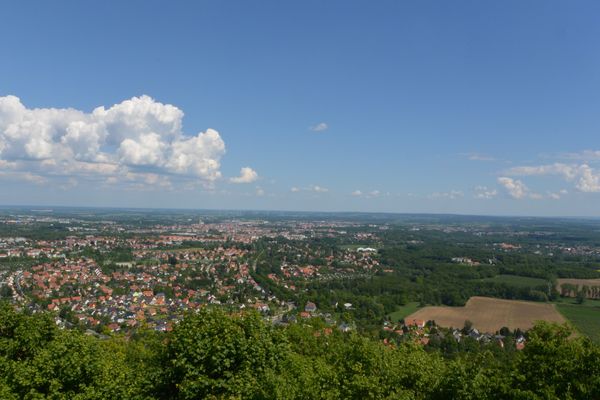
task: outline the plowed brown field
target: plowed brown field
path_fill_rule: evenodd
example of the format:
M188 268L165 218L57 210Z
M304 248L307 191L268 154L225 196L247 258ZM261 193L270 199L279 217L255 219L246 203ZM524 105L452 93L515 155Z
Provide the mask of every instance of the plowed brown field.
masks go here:
M519 328L525 330L532 327L534 322L540 320L563 323L567 320L558 312L553 304L522 301L506 300L482 297L471 297L464 307L455 307L437 306L425 307L406 317L404 321L421 320L434 320L439 326L463 328L465 320L470 320L475 328L483 332L493 333L505 326L511 329Z

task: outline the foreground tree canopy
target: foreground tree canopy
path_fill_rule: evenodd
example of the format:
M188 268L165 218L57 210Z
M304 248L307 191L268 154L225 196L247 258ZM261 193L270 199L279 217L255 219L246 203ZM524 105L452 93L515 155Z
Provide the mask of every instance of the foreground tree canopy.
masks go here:
M49 315L25 315L4 304L0 308L0 399L367 399L600 399L600 348L584 338L573 338L569 327L540 323L530 332L526 348L508 357L487 350L463 354L451 359L444 358L439 351L427 352L421 347L409 344L391 348L373 339L328 329L317 322L309 324L294 324L284 328L272 327L254 313L228 315L219 310L205 310L187 317L168 335L143 330L130 338L97 339L78 332L58 329Z

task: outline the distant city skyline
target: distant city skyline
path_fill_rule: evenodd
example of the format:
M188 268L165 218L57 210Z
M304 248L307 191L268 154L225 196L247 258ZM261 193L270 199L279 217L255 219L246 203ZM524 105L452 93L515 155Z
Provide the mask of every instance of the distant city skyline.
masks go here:
M74 1L2 3L0 12L7 17L0 27L2 58L0 72L0 205L369 212L600 217L600 27L597 23L600 3L589 1L569 3L555 1L507 2L320 2L179 2L175 4L142 0L123 3L110 0L93 6Z

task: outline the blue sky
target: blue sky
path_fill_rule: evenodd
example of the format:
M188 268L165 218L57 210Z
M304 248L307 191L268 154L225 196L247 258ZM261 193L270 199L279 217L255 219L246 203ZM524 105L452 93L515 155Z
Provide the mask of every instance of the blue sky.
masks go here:
M18 204L351 211L436 212L512 215L600 215L600 31L598 2L518 1L438 1L416 2L386 1L196 1L164 2L151 1L59 2L24 1L1 4L0 47L0 204Z

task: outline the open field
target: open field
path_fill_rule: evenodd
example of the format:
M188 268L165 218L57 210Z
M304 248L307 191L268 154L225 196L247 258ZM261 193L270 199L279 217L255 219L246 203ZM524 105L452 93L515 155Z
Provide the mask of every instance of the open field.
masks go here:
M419 303L417 302L411 302L399 307L398 308L398 309L390 314L390 318L393 322L397 322L401 320L407 316L413 313L419 309Z
M495 332L505 326L511 329L519 328L525 330L531 328L535 321L541 320L562 323L566 321L553 304L509 300L481 297L471 297L464 307L451 307L439 306L425 307L406 317L405 320L419 319L424 320L433 320L440 326L462 328L466 319L470 320L475 328L484 332Z
M482 279L482 281L487 282L501 283L513 286L520 287L534 287L546 285L550 282L543 279L538 278L526 277L514 275L498 275L493 277L489 278Z
M589 307L595 307L600 308L600 299L586 299L584 303L583 304L579 304L575 298L569 297L559 297L559 298L552 302L558 306L561 305L575 305Z
M586 300L584 304L576 304L574 299L562 298L555 304L560 313L574 325L581 334L587 336L595 342L600 344L600 300L594 299Z

